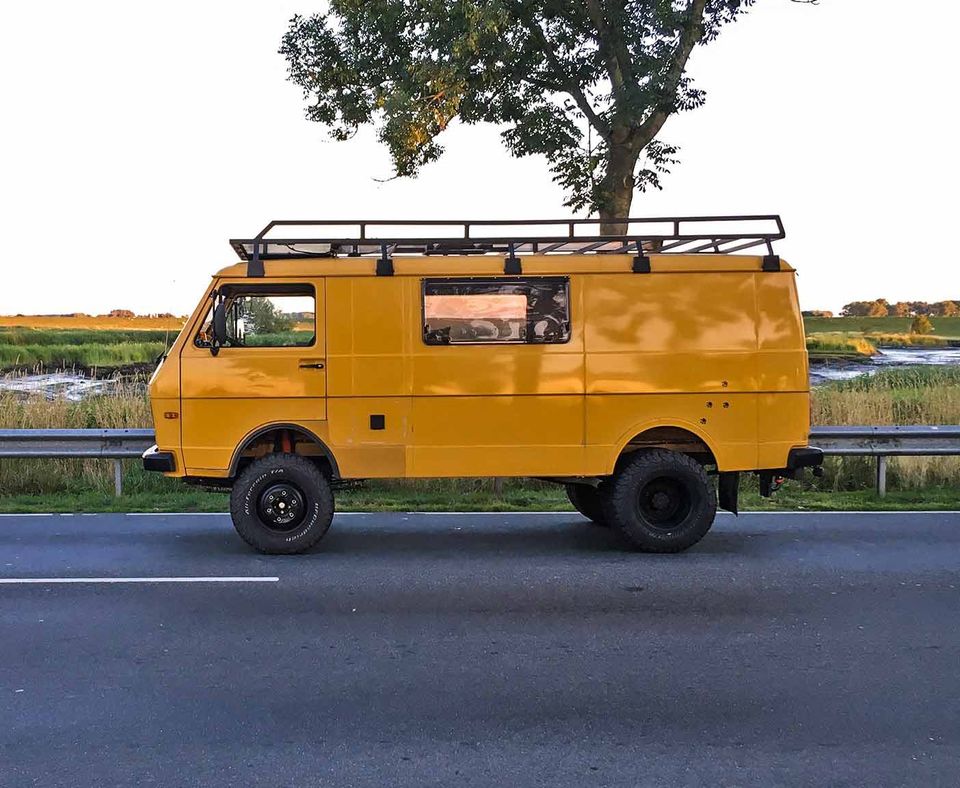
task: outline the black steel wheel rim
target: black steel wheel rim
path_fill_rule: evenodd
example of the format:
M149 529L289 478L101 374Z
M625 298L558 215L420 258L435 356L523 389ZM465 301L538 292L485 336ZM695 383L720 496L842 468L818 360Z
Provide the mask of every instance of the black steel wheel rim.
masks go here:
M637 499L638 513L643 520L653 527L662 530L672 530L681 524L688 516L692 507L692 496L686 484L682 480L671 477L659 477L649 481L640 488Z
M295 485L289 482L281 482L272 485L264 490L259 497L257 507L259 518L264 525L271 530L282 532L287 532L297 527L303 521L306 511L306 503L302 491Z

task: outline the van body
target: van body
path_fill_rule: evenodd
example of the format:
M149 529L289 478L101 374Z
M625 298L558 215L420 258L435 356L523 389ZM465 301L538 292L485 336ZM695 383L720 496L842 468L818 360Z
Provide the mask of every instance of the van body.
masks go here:
M401 254L386 256L291 256L258 260L256 276L247 260L218 271L153 377L149 389L158 445L144 456L145 467L204 483L231 487L250 465L272 455L294 455L311 463L329 484L352 479L451 477L536 477L556 480L593 497L632 454L656 450L683 455L721 479L720 504L736 509L736 472L758 472L766 486L806 465L819 465L821 453L808 448L810 401L807 355L793 267L769 255L621 253L511 254L512 261L495 254Z

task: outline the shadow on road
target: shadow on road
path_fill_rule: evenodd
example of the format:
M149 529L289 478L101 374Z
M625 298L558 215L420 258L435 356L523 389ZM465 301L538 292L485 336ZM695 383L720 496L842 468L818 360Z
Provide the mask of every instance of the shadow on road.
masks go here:
M441 515L426 522L419 518L398 522L393 518L379 522L379 515L360 521L350 518L335 518L330 530L317 546L307 553L293 558L300 561L334 555L345 555L369 558L386 558L405 555L429 558L485 558L495 555L506 557L597 555L640 557L646 555L632 550L627 541L615 530L594 525L572 513L568 519L531 517L532 522L500 522L464 522L459 518L443 519ZM175 549L200 553L234 554L251 552L226 522L209 523L204 529L181 533L176 541ZM714 556L742 553L747 536L728 532L711 533L688 553ZM668 561L670 556L659 557Z

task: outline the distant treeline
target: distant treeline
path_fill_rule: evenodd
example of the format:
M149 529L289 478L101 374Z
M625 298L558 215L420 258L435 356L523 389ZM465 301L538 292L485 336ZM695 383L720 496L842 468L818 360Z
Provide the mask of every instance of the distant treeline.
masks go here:
M916 317L923 316L956 317L960 316L960 299L948 300L936 302L904 301L890 303L885 299L881 298L868 301L855 301L844 305L840 313L840 317ZM816 317L829 318L834 317L834 312L822 310L809 310L802 313L804 317Z

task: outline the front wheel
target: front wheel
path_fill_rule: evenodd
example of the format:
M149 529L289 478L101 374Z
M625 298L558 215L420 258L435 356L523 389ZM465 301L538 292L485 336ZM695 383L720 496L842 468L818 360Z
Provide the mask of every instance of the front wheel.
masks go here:
M304 552L318 542L328 530L334 513L334 500L329 482L313 462L299 455L287 453L269 454L251 463L235 482L231 492L231 516L237 532L254 549L267 554L288 554Z
M636 548L647 552L666 553L683 551L698 542L711 529L716 513L716 496L703 467L689 456L672 451L655 449L636 452L624 462L605 487L604 513L611 525L619 528Z

